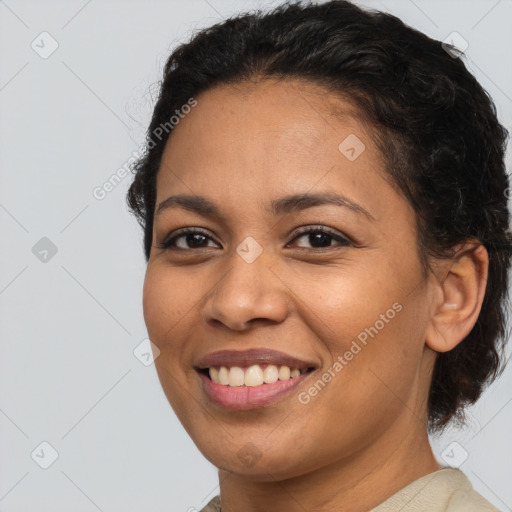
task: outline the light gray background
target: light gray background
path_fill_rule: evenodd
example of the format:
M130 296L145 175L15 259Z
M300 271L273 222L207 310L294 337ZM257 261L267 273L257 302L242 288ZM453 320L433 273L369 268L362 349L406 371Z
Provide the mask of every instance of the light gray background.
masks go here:
M99 201L91 193L117 171L142 144L161 70L171 48L197 30L239 11L271 5L269 1L201 0L173 1L42 1L0 0L1 67L0 71L1 261L0 296L2 316L0 366L0 511L65 512L193 511L202 507L218 491L216 471L197 450L176 419L161 390L153 364L145 367L132 353L146 336L141 303L144 272L141 231L124 206L129 177ZM483 1L383 0L358 3L397 14L409 24L442 41L455 30L468 42L469 67L496 101L501 122L512 129L512 69L510 65L512 1ZM433 442L438 455L449 453L461 466L476 488L501 510L512 511L512 439L512 366L470 412L470 427L463 431L452 430ZM45 236L58 248L44 263L33 252L33 247ZM45 60L31 48L32 40L45 52L52 47L49 38L41 42L42 32L47 30L60 46ZM58 459L46 470L39 466L52 461L45 440L58 452Z

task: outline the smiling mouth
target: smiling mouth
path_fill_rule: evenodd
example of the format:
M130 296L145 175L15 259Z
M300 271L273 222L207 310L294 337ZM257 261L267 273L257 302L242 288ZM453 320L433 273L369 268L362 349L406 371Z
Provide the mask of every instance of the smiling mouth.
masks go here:
M295 379L314 370L314 367L300 368L292 368L285 365L263 364L256 364L246 367L234 366L230 367L224 366L214 366L199 370L197 370L216 384L228 387L254 387L273 384L279 381L286 381Z
M197 359L194 363L194 367L200 379L202 390L209 401L224 409L232 409L245 410L263 407L274 404L288 396L306 380L309 380L310 375L321 367L315 361L267 348L254 348L245 350L223 350L207 354Z

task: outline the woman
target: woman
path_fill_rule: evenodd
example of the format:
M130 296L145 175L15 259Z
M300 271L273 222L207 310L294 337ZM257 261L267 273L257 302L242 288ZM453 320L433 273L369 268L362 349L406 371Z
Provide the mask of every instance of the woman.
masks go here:
M463 415L464 406L475 402L498 370L505 333L506 290L512 247L503 156L507 132L498 122L492 101L451 49L408 27L392 15L365 11L343 0L318 4L286 3L271 12L241 15L200 32L170 55L147 137L147 153L138 163L127 201L143 227L147 267L142 304L149 337L161 352L155 363L164 392L181 422L204 456L219 469L220 493L203 511L239 512L264 511L497 511L472 488L462 471L441 467L433 455L427 436Z

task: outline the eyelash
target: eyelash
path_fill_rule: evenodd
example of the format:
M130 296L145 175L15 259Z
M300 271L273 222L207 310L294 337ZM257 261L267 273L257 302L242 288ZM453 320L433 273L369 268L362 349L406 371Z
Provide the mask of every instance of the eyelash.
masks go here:
M156 247L167 250L180 251L185 251L194 250L193 248L184 249L175 247L174 245L176 240L189 234L199 234L203 235L207 238L212 239L207 232L200 228L190 228L184 228L180 230L173 236L166 239L161 244L156 244ZM299 232L295 232L292 242L305 235L316 233L322 233L330 236L335 240L341 243L340 247L346 247L354 244L346 237L341 236L335 232L325 227L310 227ZM314 250L321 252L332 249L332 247L324 247L320 248L311 248ZM208 249L211 247L198 247L200 248L195 248L195 250L202 249ZM302 247L300 249L308 249Z

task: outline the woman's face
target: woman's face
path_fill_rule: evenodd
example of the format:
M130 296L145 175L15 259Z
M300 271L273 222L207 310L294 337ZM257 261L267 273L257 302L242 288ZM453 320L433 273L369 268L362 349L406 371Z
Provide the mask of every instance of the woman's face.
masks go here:
M196 97L197 105L175 127L165 149L158 177L153 243L144 286L144 313L150 339L161 351L155 363L163 389L182 424L204 455L217 467L261 480L294 477L331 464L359 460L370 469L376 460L391 457L409 435L425 430L426 399L434 358L424 342L432 294L429 280L424 280L416 246L415 214L410 206L384 178L384 160L353 107L315 85L289 80L282 82L268 80L234 87L221 86ZM167 249L156 246L174 238Z

